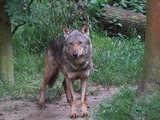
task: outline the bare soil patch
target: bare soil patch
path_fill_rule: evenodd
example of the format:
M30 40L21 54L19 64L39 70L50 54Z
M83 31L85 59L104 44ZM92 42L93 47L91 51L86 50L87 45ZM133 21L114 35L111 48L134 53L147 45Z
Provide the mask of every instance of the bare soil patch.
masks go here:
M35 103L20 100L14 101L9 100L2 102L0 102L0 120L71 120L69 117L70 111L70 107L66 100L66 97L64 93L58 100L50 104L46 104L47 107L45 108L41 108ZM88 107L89 115L88 119L90 120L94 119L92 118L94 109L103 101L110 100L113 95L118 92L118 88L114 87L110 87L104 88L100 86L94 86L96 87L91 86L93 87L89 87L89 94L87 97ZM77 109L80 115L81 112L80 107L80 94L78 93L76 93L77 99ZM82 120L85 119L80 117L75 120Z

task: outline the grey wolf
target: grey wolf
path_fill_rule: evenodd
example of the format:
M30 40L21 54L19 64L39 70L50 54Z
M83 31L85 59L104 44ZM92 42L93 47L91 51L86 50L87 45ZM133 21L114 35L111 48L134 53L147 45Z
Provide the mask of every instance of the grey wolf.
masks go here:
M44 107L45 103L45 94L46 86L53 86L57 78L58 73L61 71L64 75L65 80L64 78L63 84L62 82L66 95L68 103L69 101L70 107L70 117L75 118L79 116L79 115L76 109L76 99L75 99L73 86L74 80L76 80L80 79L81 81L81 109L82 111L81 116L87 116L88 114L87 109L87 105L86 96L88 84L88 78L92 69L92 45L91 40L89 36L89 27L88 25L84 25L80 30L72 30L69 28L65 26L61 27L63 28L64 37L62 37L54 38L48 46L46 51L45 58L44 75L44 79L40 88L40 96L39 105Z

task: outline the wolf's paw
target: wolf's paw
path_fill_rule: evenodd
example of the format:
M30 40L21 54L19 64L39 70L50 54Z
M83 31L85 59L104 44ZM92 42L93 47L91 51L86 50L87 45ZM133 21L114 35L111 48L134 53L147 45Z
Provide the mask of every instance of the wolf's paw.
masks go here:
M75 111L76 112L71 112L70 118L78 118L79 116L79 114Z
M81 117L85 117L88 116L88 112L86 111L82 111Z
M39 106L42 107L46 107L45 104L45 102L40 100L38 103Z

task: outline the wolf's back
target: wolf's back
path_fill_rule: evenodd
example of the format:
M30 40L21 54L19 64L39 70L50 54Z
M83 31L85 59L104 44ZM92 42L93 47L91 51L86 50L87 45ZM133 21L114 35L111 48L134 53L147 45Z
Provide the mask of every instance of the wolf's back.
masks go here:
M64 41L64 37L56 37L58 38L53 38L53 39L49 44L47 48L47 51L50 51L52 56L53 56L55 60L61 62L62 48L63 50Z
M54 85L56 79L58 75L58 71L62 68L63 61L62 57L62 53L64 42L64 38L62 37L57 37L59 38L54 38L48 45L47 49L46 50L45 61L44 74L44 78L47 85L50 86Z

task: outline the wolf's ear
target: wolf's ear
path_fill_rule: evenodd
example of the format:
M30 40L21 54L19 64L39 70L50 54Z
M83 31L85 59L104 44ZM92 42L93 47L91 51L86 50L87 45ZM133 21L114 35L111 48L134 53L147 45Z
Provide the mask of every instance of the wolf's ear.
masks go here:
M64 37L66 37L73 31L71 29L66 26L62 26Z
M90 25L86 24L83 26L82 27L80 31L82 34L85 34L89 36L89 26Z

